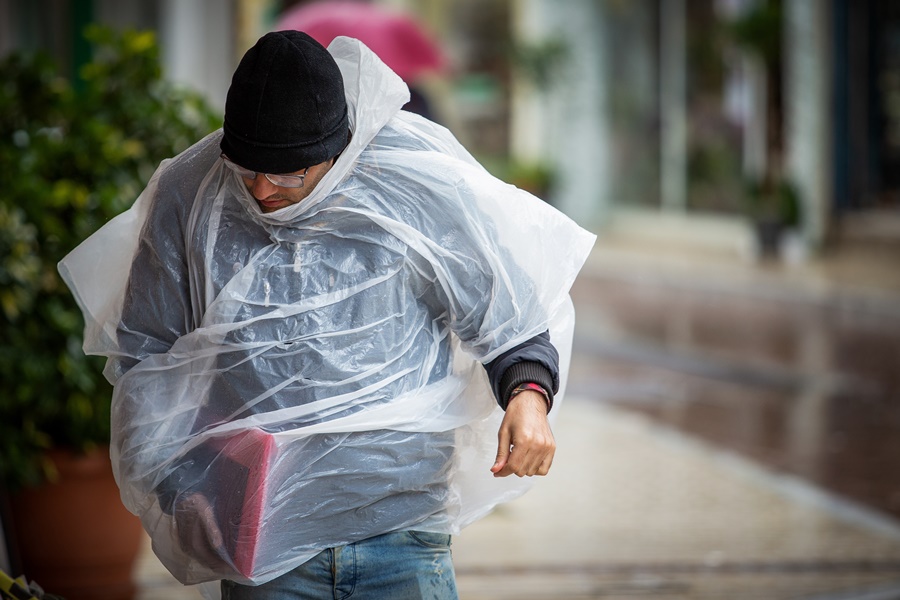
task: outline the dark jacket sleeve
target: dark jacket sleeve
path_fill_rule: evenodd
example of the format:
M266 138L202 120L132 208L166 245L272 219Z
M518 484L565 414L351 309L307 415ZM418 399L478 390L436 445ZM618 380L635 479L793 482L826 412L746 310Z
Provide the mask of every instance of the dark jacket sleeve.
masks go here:
M123 303L122 316L117 332L121 353L118 359L117 371L121 375L150 355L165 353L179 338L193 329L190 276L188 266L188 252L187 225L196 193L212 162L218 155L214 153L218 145L206 147L173 162L159 178L156 194L153 198L132 265Z
M211 159L208 155L200 166L198 160L173 163L160 177L132 265L123 303L122 316L116 333L121 352L116 358L118 371L121 375L149 356L164 353L181 337L192 329L191 289L187 258L189 248L185 232L194 197ZM156 490L162 511L170 515L177 495L189 489L201 477L214 455L202 446L191 451L169 475L157 485Z
M552 404L553 395L559 390L559 354L550 341L549 331L545 331L508 350L484 366L486 370L495 396L502 409L506 410L512 390L524 383L533 382L544 388L547 392Z

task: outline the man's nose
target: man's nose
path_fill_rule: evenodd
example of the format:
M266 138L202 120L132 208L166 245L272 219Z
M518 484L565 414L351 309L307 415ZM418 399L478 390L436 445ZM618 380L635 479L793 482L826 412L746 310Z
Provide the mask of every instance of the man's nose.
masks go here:
M278 192L278 186L273 184L262 174L258 174L252 181L252 185L250 187L251 194L257 199L263 200Z

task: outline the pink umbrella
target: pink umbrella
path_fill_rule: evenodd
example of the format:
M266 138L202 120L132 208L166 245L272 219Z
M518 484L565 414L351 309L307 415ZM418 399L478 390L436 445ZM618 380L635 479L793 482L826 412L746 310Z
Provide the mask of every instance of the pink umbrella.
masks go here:
M436 71L442 69L445 63L442 51L410 16L367 3L340 0L314 2L291 9L282 15L275 27L275 31L288 30L299 30L308 34L326 47L336 37L342 35L359 39L374 52L405 81L410 82L425 71Z

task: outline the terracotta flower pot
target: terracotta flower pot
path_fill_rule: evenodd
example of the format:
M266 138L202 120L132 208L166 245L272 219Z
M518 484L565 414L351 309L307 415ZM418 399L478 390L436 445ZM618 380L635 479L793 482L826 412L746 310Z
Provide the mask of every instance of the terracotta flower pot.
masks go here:
M38 583L46 592L62 596L69 600L130 600L136 593L133 577L133 569L141 544L141 527L139 519L124 509L113 476L107 448L102 448L85 455L77 455L63 451L52 451L50 457L59 472L59 481L24 490L10 497L16 543L26 577Z

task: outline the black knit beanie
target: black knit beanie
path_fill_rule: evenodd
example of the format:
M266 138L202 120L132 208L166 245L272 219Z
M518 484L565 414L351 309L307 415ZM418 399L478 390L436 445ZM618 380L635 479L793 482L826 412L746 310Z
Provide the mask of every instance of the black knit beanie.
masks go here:
M326 161L342 151L348 142L348 116L342 76L335 61L325 48L305 33L294 31L282 31L265 34L244 56L234 74L226 99L222 151L235 163L253 171L280 174L294 172Z

